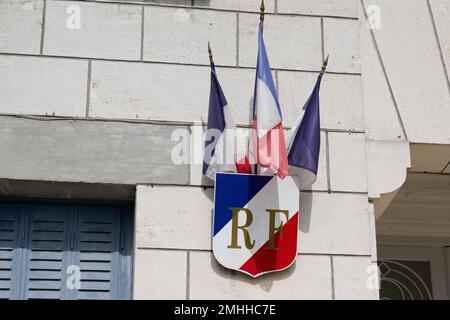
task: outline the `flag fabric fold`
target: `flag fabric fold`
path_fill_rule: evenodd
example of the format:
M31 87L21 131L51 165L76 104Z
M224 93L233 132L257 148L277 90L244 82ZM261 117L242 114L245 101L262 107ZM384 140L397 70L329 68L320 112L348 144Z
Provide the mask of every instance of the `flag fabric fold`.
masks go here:
M318 169L320 148L320 106L319 95L321 82L323 74L322 72L318 77L313 92L302 109L299 116L292 129L293 133L289 145L288 159L289 165L289 175L294 175L299 177L300 188L302 189L316 181Z
M299 185L302 190L316 181L317 177L320 148L320 113L319 92L324 71L319 75L313 91L309 98L301 110L289 134L288 149L285 141L281 110L271 71L263 36L263 22L259 26L257 66L253 99L253 118L247 154L237 151L235 144L235 135L236 129L229 106L218 80L214 63L211 63L211 82L208 121L208 128L205 141L205 152L203 162L203 175L213 180L217 172L241 173L265 175L276 175L282 179L289 175L299 177Z
M253 155L250 158L254 160L257 166L256 173L266 175L277 175L282 179L286 177L288 173L288 164L281 110L274 83L263 38L263 23L260 23L259 29L257 66L255 83L253 107L253 118L250 153Z
M212 62L211 67L211 79L210 96L208 116L208 123L205 142L205 150L203 162L203 174L214 181L216 172L237 172L236 168L233 143L231 139L235 138L231 135L234 131L235 127L230 108L218 80L216 72L215 66ZM217 137L215 134L219 134Z
M245 154L238 155L239 148L236 147L236 127L232 115L231 109L224 95L218 79L214 63L211 63L211 79L210 96L208 116L208 123L205 141L205 146L203 162L203 175L214 181L216 172L241 173L252 173L250 169L249 160Z

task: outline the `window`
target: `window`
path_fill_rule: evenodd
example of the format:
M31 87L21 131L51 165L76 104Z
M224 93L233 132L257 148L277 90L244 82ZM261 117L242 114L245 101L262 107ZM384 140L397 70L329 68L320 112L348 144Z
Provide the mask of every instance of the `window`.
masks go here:
M432 300L433 298L432 294L431 271L430 262L426 261L400 261L383 261L379 262L381 281L380 299L385 300Z
M131 295L131 255L132 233L132 216L130 208L125 206L110 206L43 204L0 203L0 298L7 299L129 299Z

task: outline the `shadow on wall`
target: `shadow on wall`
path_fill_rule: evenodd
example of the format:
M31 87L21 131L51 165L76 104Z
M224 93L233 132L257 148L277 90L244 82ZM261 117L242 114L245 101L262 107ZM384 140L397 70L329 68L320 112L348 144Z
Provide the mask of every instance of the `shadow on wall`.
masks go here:
M301 192L300 196L299 213L299 232L304 233L308 233L310 229L311 213L313 197L313 193L311 192ZM299 243L299 250L301 247L301 243Z
M220 277L226 279L230 281L235 281L239 282L244 283L250 286L260 286L262 290L266 292L270 292L273 286L274 282L281 281L289 278L295 271L296 267L296 262L289 268L284 271L266 274L254 279L249 276L245 274L240 272L227 269L219 264L216 260L212 254L210 264L212 270Z

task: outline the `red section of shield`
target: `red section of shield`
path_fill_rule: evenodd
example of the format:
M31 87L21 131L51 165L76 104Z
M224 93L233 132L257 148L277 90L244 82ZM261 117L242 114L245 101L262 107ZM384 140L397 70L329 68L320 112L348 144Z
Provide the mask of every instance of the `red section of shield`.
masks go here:
M275 242L277 250L268 250L269 242L268 240L240 269L242 271L256 277L265 273L283 270L289 267L294 262L297 255L298 216L298 211L287 223L283 225L282 238L279 232L275 235Z

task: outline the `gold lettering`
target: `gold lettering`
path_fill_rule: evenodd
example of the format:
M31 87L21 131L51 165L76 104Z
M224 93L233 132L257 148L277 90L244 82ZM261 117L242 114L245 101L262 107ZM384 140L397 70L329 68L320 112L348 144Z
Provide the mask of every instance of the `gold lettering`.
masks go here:
M277 249L275 245L275 236L276 232L280 232L280 240L282 237L282 230L283 224L282 220L281 223L277 228L275 225L276 215L277 213L281 213L285 215L286 219L289 220L289 211L287 210L268 209L265 211L269 213L269 246L266 248L269 250L275 250Z
M255 241L251 241L250 235L247 229L253 222L253 217L252 213L249 209L243 208L229 208L232 212L232 230L231 243L227 248L234 249L241 249L238 243L238 232L239 228L243 233L245 242L246 249L251 249L255 246ZM246 216L246 220L245 225L239 226L239 212L245 212Z

